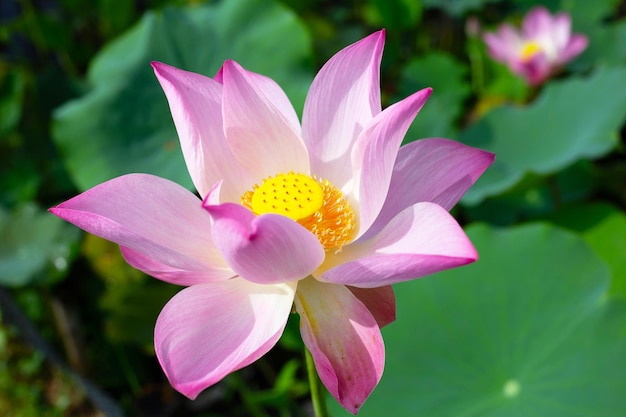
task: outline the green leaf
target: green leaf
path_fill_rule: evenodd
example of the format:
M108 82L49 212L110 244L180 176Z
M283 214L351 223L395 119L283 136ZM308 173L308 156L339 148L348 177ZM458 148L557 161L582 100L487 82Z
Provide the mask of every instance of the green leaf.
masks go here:
M80 236L80 231L51 214L39 209L33 202L19 206L11 212L0 210L0 269L0 285L19 286L30 284L36 281L50 282L64 276L75 254L76 245Z
M588 198L594 192L595 182L595 171L590 161L580 161L550 177L542 177L535 175L528 175L512 189L502 194L488 198L477 205L464 207L463 214L466 221L481 221L494 225L509 225L531 219L544 218L550 215L561 206L570 204Z
M19 122L22 115L22 111L26 81L26 72L18 69L13 69L5 70L0 67L0 139L0 144L5 145L8 140L8 134L15 130Z
M464 203L475 204L488 196L500 193L514 186L526 173L549 174L564 168L580 159L600 157L613 149L617 142L619 130L626 116L626 94L616 94L615 86L620 85L626 77L626 68L604 68L585 79L572 79L548 84L543 92L534 103L526 107L502 106L491 111L480 120L461 133L460 140L467 144L488 150L496 154L495 162L468 192L463 199Z
M514 2L522 8L527 11L534 7L541 5L549 9L552 13L565 12L571 15L575 27L578 22L585 22L598 21L603 18L607 17L614 12L620 0L596 0L592 1L586 0L544 0L540 2L536 0L514 0Z
M554 11L564 11L571 14L574 25L574 31L576 28L576 24L582 22L598 22L605 18L607 18L615 12L620 0L596 0L592 1L584 0L560 0L560 6L554 9Z
M622 394L626 383L626 363L622 360L626 345L626 304L609 301L605 296L609 278L609 269L578 236L546 224L532 224L509 229L494 229L484 225L468 227L468 234L482 257L474 264L430 277L396 286L398 320L383 330L387 351L385 372L379 385L360 411L360 417L388 415L442 417L563 417L580 416L613 417L626 408L626 397ZM338 409L333 415L344 416Z
M400 93L405 97L422 88L433 87L433 92L406 134L407 141L431 137L450 137L456 135L456 121L460 116L463 109L463 105L470 92L469 85L465 79L467 71L464 66L447 54L440 52L434 52L423 57L414 59L407 63L402 72L400 84Z
M612 275L610 294L626 300L626 215L616 207L603 203L598 203L565 208L553 216L553 222L570 229L579 232L592 249L604 260L611 269Z
M41 182L41 173L38 169L31 155L25 155L19 151L9 152L0 155L0 205L7 207L11 207L18 204L34 200L37 196L37 192Z
M524 78L512 73L510 69L505 65L499 62L494 61L491 57L487 56L485 49L484 61L487 74L489 74L489 81L485 87L481 100L478 104L478 114L483 114L492 107L510 101L517 103L525 102L531 91Z
M453 16L461 16L469 10L477 10L489 3L498 3L503 0L421 0L425 8L440 8L446 11Z
M418 24L422 11L421 2L413 0L369 0L368 2L377 15L380 25L390 30L400 30L412 28Z
M116 0L97 0L97 7L101 31L108 37L112 34L119 33L123 29L130 25L135 13L135 8L132 2L120 2Z
M588 28L585 32L589 39L589 46L576 62L582 66L603 65L622 65L626 64L626 49L622 46L626 44L626 20L621 21L613 24L596 24Z
M164 177L191 187L166 99L150 67L150 61L157 60L187 70L213 76L226 58L238 60L246 68L272 77L283 87L295 104L296 109L300 109L312 77L302 69L303 63L310 55L310 39L304 27L290 11L269 0L234 0L213 5L174 9L165 9L162 13L150 12L132 29L102 50L94 59L89 69L88 80L92 88L86 95L59 108L55 115L53 135L76 185L83 190L116 176L131 172L146 172Z
M529 10L534 7L539 6L537 0L514 0L514 3L520 7L525 12ZM547 8L552 11L561 10L560 0L543 0L540 5Z

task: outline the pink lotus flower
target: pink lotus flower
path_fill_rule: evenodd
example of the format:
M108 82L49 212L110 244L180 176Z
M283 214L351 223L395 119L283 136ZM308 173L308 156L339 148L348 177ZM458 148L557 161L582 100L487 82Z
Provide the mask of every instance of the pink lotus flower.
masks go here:
M382 30L340 51L325 64L311 86L303 113L302 127L285 93L270 78L245 70L235 62L227 61L213 79L156 62L152 65L168 99L190 175L202 199L176 183L148 174L130 174L105 182L49 210L89 232L119 244L127 263L163 281L187 286L168 302L155 323L155 352L173 387L193 399L204 389L262 356L279 340L293 305L301 317L301 334L325 386L344 408L355 414L381 378L384 364L384 346L379 328L395 320L395 299L390 285L475 261L478 255L458 223L447 213L494 159L492 154L445 139L425 139L399 147L408 127L432 91L427 88L381 111L379 73L384 37Z
M569 15L563 12L552 15L543 7L537 7L528 12L522 23L521 32L508 24L501 24L496 33L486 33L483 38L488 47L488 51L492 58L505 64L515 73L525 78L528 83L533 86L539 85L556 72L565 64L577 56L587 47L588 41L585 35L571 33L571 19Z

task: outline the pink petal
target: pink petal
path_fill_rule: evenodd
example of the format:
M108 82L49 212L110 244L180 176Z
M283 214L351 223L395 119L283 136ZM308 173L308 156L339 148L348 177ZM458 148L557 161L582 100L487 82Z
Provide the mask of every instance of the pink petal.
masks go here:
M239 278L226 281L192 286L184 289L171 299L161 311L155 326L155 348L158 359L172 386L192 400L204 389L214 384L233 371L243 368L264 355L277 341L282 333L292 306L296 284L258 285Z
M373 316L377 322L378 326L381 328L395 321L396 317L396 308L395 297L392 286L391 285L375 288L361 288L348 286L347 288L363 303Z
M393 218L403 210L419 202L430 201L438 204L449 210L453 207L493 161L495 157L494 154L447 139L432 138L415 141L400 148L394 167L386 200L375 222L365 236L370 237L377 233Z
M213 219L212 235L216 246L233 270L247 280L261 284L278 283L301 279L307 276L323 262L325 253L317 237L292 219L276 214L267 214L256 216L243 206L230 203L211 205L205 201L205 207Z
M208 270L185 270L169 266L142 253L125 247L120 247L123 256L127 263L133 267L153 277L176 285L187 286L210 282L216 280L216 275L214 271ZM231 278L236 275L231 271L227 271L222 275L217 275L217 278L222 279Z
M223 68L223 79L224 83L223 100L224 129L227 141L240 164L246 168L257 181L277 174L291 171L309 174L309 162L307 150L300 136L300 127L294 124L294 111L291 105L289 110L285 110L286 106L284 94L280 94L276 104L270 100L277 98L276 86L270 86L266 78L262 78L245 70L233 61L225 61Z
M310 154L312 172L321 178L329 180L340 189L350 180L352 175L350 158L352 147L360 133L381 110L379 73L385 32L379 31L345 48L332 57L322 68L315 78L307 96L303 113L303 136Z
M178 134L187 166L195 186L201 196L204 197L215 183L220 180L224 182L222 198L229 202L239 201L240 196L255 182L239 164L229 147L224 135L222 115L222 85L218 82L202 75L185 71L157 62L153 62L154 71L166 95Z
M440 271L474 262L478 256L473 246L462 229L450 214L443 208L434 203L424 202L415 205L403 211L390 222L380 233L370 240L356 242L344 248L339 255L343 263L322 273L320 280L334 283L366 288L379 287L426 276Z
M525 77L529 85L533 86L537 86L543 83L552 73L554 69L555 63L549 59L545 53L535 54L529 61L520 62L512 67L513 71Z
M573 59L581 53L587 48L588 44L588 38L584 35L577 34L572 36L564 50L560 52L558 60L561 65L566 63Z
M215 280L227 279L233 275L211 240L211 218L202 208L201 202L196 196L178 184L162 178L145 174L128 174L103 183L51 209L52 213L95 235L99 236L151 258L173 269L200 272L208 279ZM186 285L188 282L181 278L180 284Z
M531 39L544 36L546 34L550 34L553 24L553 19L549 11L544 7L539 6L534 8L527 13L522 23L522 31L524 38Z
M376 116L370 125L359 136L352 153L352 161L357 197L352 199L359 202L359 220L361 235L369 228L378 215L386 197L399 147L411 123L432 92L431 88L426 88L387 108Z
M502 24L496 33L487 33L482 37L489 49L489 55L494 59L501 62L506 63L517 56L517 51L522 40L516 29L507 24Z
M244 71L251 82L267 99L271 103L274 105L285 118L293 131L297 132L299 138L301 135L301 127L299 118L291 102L288 97L279 85L272 79L263 75L248 71Z
M523 40L521 35L518 29L509 24L504 23L500 25L497 30L497 36L505 43L511 45L519 45Z
M294 131L300 132L300 121L296 112L288 97L279 85L272 79L263 75L249 71L244 71L251 81L267 98L271 103L277 107L291 125ZM224 69L223 65L213 79L217 81L221 84L223 84ZM225 64L229 64L227 60Z
M368 310L346 287L321 283L310 278L299 282L295 300L296 311L301 315L300 327L303 340L312 355L320 378L333 397L348 411L355 415L380 380L384 366L384 345L377 322Z
M509 58L511 46L503 42L496 34L492 33L485 33L483 36L483 40L487 46L489 55L495 60L502 62L507 62Z
M557 13L554 17L552 27L552 39L555 44L557 50L560 51L566 46L569 41L571 34L571 17L566 13Z

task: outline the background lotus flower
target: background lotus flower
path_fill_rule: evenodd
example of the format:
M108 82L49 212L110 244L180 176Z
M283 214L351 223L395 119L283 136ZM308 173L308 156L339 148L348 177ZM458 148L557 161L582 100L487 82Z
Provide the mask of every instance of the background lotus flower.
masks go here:
M408 127L432 91L424 89L381 111L379 73L384 36L382 30L340 51L325 64L312 83L304 108L302 126L285 94L272 79L245 70L234 61L226 61L214 79L159 63L152 64L168 100L189 172L201 199L175 182L147 174L130 174L107 181L53 208L51 212L89 232L119 244L127 263L163 281L187 286L168 302L155 323L155 353L174 388L191 398L226 375L253 362L268 351L280 338L293 304L300 317L302 338L313 357L321 380L343 407L355 414L381 378L384 364L384 348L380 328L395 319L395 301L390 285L475 261L478 255L461 228L448 212L493 160L492 154L445 139L426 139L399 147Z
M548 10L543 7L535 7L527 13L523 20L521 31L508 24L502 24L495 33L485 33L484 38L492 58L505 64L515 73L525 78L528 83L534 86L539 85L561 68L565 64L575 58L587 47L588 41L586 36L582 34L571 34L571 18L567 13L561 12L551 15Z

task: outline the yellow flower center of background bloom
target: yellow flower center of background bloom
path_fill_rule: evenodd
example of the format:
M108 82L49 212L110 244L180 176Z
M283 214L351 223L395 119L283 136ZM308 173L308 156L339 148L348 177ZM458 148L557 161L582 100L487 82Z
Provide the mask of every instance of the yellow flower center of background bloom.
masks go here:
M260 186L255 183L252 190L248 191L240 198L243 205L258 215L269 213L280 214L295 220L314 234L325 248L338 250L353 239L356 226L356 217L352 208L341 192L328 181L323 181L305 174L289 172L265 179Z
M524 44L521 49L520 57L522 61L526 61L530 60L533 56L542 51L542 47L536 42L532 41L529 41Z

